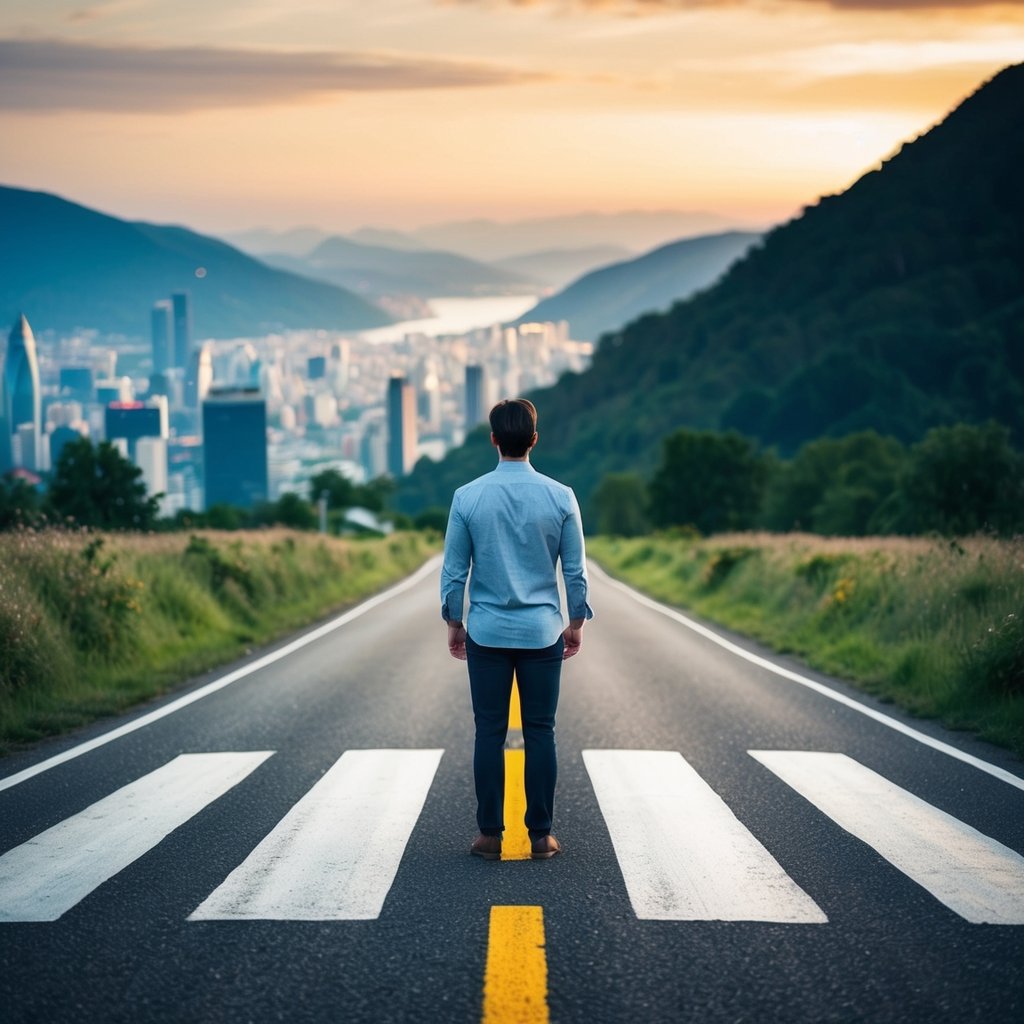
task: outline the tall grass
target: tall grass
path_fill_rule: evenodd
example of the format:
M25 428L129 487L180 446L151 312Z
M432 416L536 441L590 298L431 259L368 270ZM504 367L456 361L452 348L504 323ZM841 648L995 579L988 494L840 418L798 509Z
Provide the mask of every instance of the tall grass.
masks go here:
M84 723L100 715L113 713L369 594L416 568L439 546L437 538L418 534L349 541L278 529L257 532L142 535L23 530L0 535L0 750Z
M665 602L687 607L707 618L754 637L777 650L794 653L818 669L851 679L867 690L920 716L937 717L953 728L969 729L1024 756L1024 539L1005 541L982 537L954 541L919 538L826 538L807 535L736 534L700 539L663 535L627 540L601 537L588 541L588 552L612 573Z

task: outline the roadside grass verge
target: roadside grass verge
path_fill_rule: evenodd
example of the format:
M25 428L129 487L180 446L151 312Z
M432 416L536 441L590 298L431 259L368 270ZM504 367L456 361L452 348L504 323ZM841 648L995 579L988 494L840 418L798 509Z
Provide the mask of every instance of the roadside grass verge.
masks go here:
M441 546L438 536L412 533L362 540L345 540L279 529L245 532L198 531L192 534L99 534L82 531L24 530L0 535L0 752L117 712L366 597L413 571Z
M707 619L757 639L777 651L797 655L812 667L850 680L863 689L918 716L937 718L952 728L969 730L1024 757L1024 541L974 537L955 541L921 538L828 538L798 534L778 535L753 533L694 538L666 535L627 539L588 537L588 553L613 575L664 602L687 608Z

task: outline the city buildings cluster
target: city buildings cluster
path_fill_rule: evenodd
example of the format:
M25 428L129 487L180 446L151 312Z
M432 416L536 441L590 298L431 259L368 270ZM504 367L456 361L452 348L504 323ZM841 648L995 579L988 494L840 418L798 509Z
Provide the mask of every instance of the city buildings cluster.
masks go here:
M164 516L186 509L200 511L221 503L247 508L290 491L306 494L311 477L329 467L359 483L384 475L400 478L423 456L438 459L484 419L493 401L552 383L564 372L584 370L592 353L590 343L571 340L566 322L487 327L456 334L400 333L392 341L372 340L357 334L308 330L229 340L194 341L190 296L183 291L152 306L150 345L119 344L116 349L87 332L36 341L27 317L21 315L9 334L3 364L0 416L0 473L12 471L38 483L56 465L64 444L80 435L111 442L140 467L148 493L160 496Z

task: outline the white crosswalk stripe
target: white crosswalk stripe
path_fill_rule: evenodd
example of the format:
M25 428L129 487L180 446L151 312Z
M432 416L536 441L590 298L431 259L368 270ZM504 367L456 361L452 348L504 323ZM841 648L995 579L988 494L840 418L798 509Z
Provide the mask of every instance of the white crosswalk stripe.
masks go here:
M711 920L827 924L827 916L677 751L587 750L582 754L637 918L680 922ZM192 914L189 920L369 920L379 918L438 769L443 750L348 750ZM971 923L1024 925L1024 857L896 785L845 755L836 753L751 750L750 755L845 830L860 839L956 913ZM0 856L0 922L54 921L243 779L272 755L273 751L184 754Z
M863 841L952 910L972 923L1024 925L1024 858L1012 850L894 784L852 758L840 753L793 751L752 751L748 752L840 826Z
M680 921L712 920L796 923L826 923L826 915L794 881L678 752L635 750L586 750L582 753L614 846L632 906L638 918Z
M0 857L0 922L55 921L102 884L157 845L162 839L245 778L273 753L263 752L183 754Z
M192 915L189 920L249 919L305 920L368 920L379 916L444 751L432 750L348 750L241 864Z

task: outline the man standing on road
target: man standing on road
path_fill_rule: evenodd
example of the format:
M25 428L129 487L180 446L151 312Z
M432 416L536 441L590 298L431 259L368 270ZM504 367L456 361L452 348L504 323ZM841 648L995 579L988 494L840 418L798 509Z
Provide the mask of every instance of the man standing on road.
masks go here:
M497 468L455 491L447 526L441 582L442 616L448 626L448 647L452 657L467 661L475 723L474 774L479 832L470 852L489 860L499 860L504 826L504 749L514 675L519 691L525 749L526 821L533 859L546 859L560 852L560 845L551 832L556 771L555 722L562 662L580 652L584 622L594 615L589 605L583 534L578 504L572 489L534 471L528 456L537 442L537 411L527 399L502 400L490 411L491 443L501 452ZM569 624L564 630L555 565L560 560L566 590ZM464 621L463 606L468 576L470 605L468 620Z

